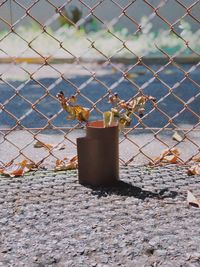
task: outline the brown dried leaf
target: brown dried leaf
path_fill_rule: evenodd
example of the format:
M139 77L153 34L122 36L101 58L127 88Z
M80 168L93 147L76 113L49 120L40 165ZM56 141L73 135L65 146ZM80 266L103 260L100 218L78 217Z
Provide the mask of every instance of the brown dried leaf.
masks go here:
M59 160L59 158L56 162L55 170L57 171L61 171L70 170L77 169L78 165L78 160L77 156L72 157L69 161L69 159L65 157L63 160Z
M187 175L193 175L200 174L200 162L199 164L193 165L193 166L189 168L187 173L189 174Z
M52 144L46 144L40 141L38 141L34 144L34 148L44 148L48 150L49 150L53 149L54 145Z
M196 162L200 162L200 156L196 156L191 159Z
M61 150L65 149L65 145L63 144L58 144L60 145L54 144L47 144L40 141L38 141L34 144L34 148L44 148L48 150Z
M183 139L178 132L175 132L172 137L172 139L177 141L180 142L183 140Z
M0 170L0 174L3 174L7 176L14 177L23 176L24 174L24 173L28 172L34 168L36 167L36 165L32 163L27 160L23 160L23 161L18 163L9 165L10 166L5 166L5 168L1 168Z
M73 157L70 159L70 162L78 162L78 158L77 155Z
M196 207L200 207L200 199L197 199L188 189L187 194L187 200L188 204Z
M180 153L178 149L177 148L173 148L171 149L167 149L163 151L159 157L157 157L153 160L154 164L165 163L177 163L178 159L180 155Z

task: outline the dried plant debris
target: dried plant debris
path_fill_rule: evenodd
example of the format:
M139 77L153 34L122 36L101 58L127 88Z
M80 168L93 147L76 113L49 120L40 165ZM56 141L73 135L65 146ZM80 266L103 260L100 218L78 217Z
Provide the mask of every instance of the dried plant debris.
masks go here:
M163 151L160 155L160 156L157 157L153 159L153 163L149 163L152 165L173 164L179 162L180 153L178 149L176 148L170 148L172 149L167 149Z
M200 156L198 155L199 156L194 156L192 159L192 161L196 162L200 162Z
M190 176L193 175L200 174L200 163L199 163L195 165L194 165L189 168L187 172L189 176L190 174Z
M188 190L187 193L187 203L192 206L197 207L199 208L200 206L200 199L198 199L192 194L193 193Z
M65 145L63 144L51 144L45 143L41 141L38 140L34 145L34 148L45 148L47 150L55 150L53 151L57 150L61 150L65 149Z
M75 104L77 100L76 96L73 96L73 95L67 98L65 98L63 91L60 91L56 96L60 103L60 104L65 111L70 115L67 116L67 120L74 120L76 119L81 122L86 122L89 120L90 110L90 109L78 105L74 105L74 102Z
M63 171L77 169L78 167L78 160L77 156L72 157L71 159L69 159L66 157L62 160L58 159L56 162L55 171Z
M176 131L175 131L172 137L172 139L178 142L184 141L183 140L183 139L181 135Z
M22 176L26 173L30 171L38 168L38 166L36 164L25 159L24 160L18 163L14 163L12 162L8 163L5 167L1 168L0 169L0 174L1 174L12 177L17 177Z
M117 93L113 94L110 94L109 98L109 102L112 106L111 110L109 111L104 112L103 118L104 120L104 127L108 127L112 125L114 122L118 121L119 125L119 130L123 130L125 127L130 125L131 121L131 117L134 113L138 113L139 117L143 117L145 109L145 104L146 106L147 101L151 101L156 102L155 98L151 96L142 95L142 96L135 97L127 101L120 99Z
M122 131L125 127L130 125L131 121L131 116L137 112L139 117L144 116L145 106L148 101L156 102L156 99L154 97L145 95L137 96L132 98L127 101L120 99L117 93L109 95L109 102L112 106L111 110L104 112L103 117L104 123L104 127L109 127L113 125L113 123L118 122L120 131L121 129ZM66 99L62 90L56 96L59 101L62 108L69 114L67 117L68 120L77 120L81 122L88 122L90 114L90 109L79 105L75 105L77 98L73 95L67 98Z

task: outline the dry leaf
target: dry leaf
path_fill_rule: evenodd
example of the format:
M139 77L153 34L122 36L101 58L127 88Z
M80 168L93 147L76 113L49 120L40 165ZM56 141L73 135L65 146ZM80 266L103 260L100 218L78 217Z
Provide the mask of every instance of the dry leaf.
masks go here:
M177 163L178 159L180 155L180 153L178 149L177 148L173 148L171 149L167 149L163 151L159 157L157 157L153 160L154 164L165 163Z
M138 77L138 74L136 73L126 73L124 76L129 79L132 80Z
M18 163L9 165L10 166L5 166L5 168L1 168L0 170L0 174L3 174L7 176L14 177L23 176L24 174L24 173L28 172L37 166L34 163L30 162L27 160L23 160L23 161Z
M61 91L57 94L56 98L57 97L62 107L69 115L67 118L69 120L74 120L76 119L82 122L87 122L89 118L90 113L90 109L88 108L77 105L74 105L72 104L76 102L76 97L74 96L69 97L71 98L65 98L65 96L63 92Z
M46 144L40 141L38 141L34 144L34 148L44 148L48 150L50 150L54 147L53 144Z
M76 115L76 117L77 119L82 122L82 121L87 122L89 118L90 114L90 110L87 108L79 106L74 106L73 109L74 107L74 111Z
M177 141L180 142L183 140L183 139L178 132L175 132L172 137L172 139Z
M57 171L61 171L70 170L77 169L78 165L78 160L77 156L73 156L75 157L72 157L69 161L68 158L65 157L63 160L59 160L59 158L56 162L56 165L55 170Z
M193 175L200 174L200 162L199 164L193 165L193 166L189 168L187 173L189 174L187 175Z
M187 194L187 200L188 204L196 207L200 207L200 199L197 199L188 189Z
M78 160L78 158L79 157L75 156L71 158L70 161L71 162L76 162L77 164Z
M54 144L47 144L40 141L38 141L34 144L34 148L44 148L48 150L55 150L53 151L57 150L61 150L65 149L65 145L63 144L58 144L60 145Z
M196 156L191 159L196 162L200 162L200 156Z

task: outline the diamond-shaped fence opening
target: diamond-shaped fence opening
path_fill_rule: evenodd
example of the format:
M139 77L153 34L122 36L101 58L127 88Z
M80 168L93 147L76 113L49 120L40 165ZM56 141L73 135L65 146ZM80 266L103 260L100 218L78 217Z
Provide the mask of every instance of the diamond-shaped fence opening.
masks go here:
M57 93L62 90L66 97L76 95L78 104L90 108L90 120L101 119L104 111L111 109L108 99L110 93L117 93L120 98L127 101L141 95L150 95L156 98L156 103L150 101L145 108L145 115L141 118L134 113L130 126L120 133L120 164L144 164L150 162L165 149L176 148L180 150L180 161L186 163L194 156L199 155L200 111L200 91L199 80L200 32L199 28L200 0L194 0L143 0L139 1L121 0L72 0L68 1L40 0L33 1L17 0L5 0L0 2L0 164L5 165L11 161L17 161L26 158L37 163L44 161L48 165L54 166L57 159L69 158L76 154L76 138L84 135L84 124L77 121L66 120L67 114L61 107L56 97ZM38 142L53 145L48 148L37 148ZM174 133L178 134L178 140L173 138Z

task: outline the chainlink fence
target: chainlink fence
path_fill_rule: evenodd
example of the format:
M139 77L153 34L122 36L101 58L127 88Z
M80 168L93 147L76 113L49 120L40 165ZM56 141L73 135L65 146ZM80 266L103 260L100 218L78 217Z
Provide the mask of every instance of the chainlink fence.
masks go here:
M108 94L117 92L121 98L127 100L136 96L151 95L157 99L156 103L152 102L147 104L145 115L141 118L135 113L131 125L120 134L120 158L121 164L144 164L151 161L165 149L177 148L180 152L179 161L186 164L195 156L199 156L200 134L200 95L199 76L200 32L199 25L200 1L190 0L137 0L133 1L107 0L94 1L78 0L59 1L51 0L1 0L0 5L0 161L4 167L9 161L18 161L25 158L37 163L42 161L52 165L58 159L69 158L76 154L76 137L84 135L84 124L66 120L67 113L63 111L56 97L57 93L62 90L68 98L71 94L77 96L78 104L90 108L91 113L90 120L101 119L104 111L109 110Z

